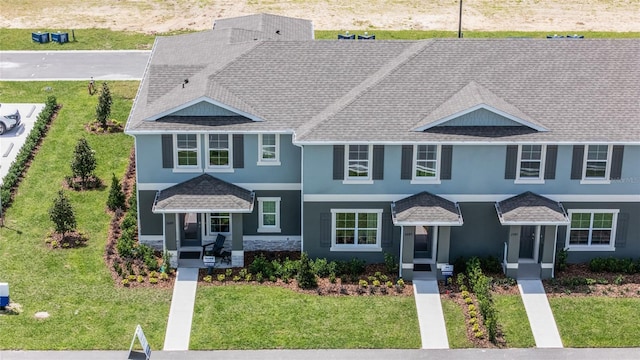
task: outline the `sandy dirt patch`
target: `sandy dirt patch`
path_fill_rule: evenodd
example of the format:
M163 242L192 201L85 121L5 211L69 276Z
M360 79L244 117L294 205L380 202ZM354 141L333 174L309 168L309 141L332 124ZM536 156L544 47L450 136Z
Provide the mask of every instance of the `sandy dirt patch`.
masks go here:
M0 7L0 27L7 28L59 29L102 28L152 33L180 30L199 30L210 29L215 19L246 15L263 12L303 18L312 20L316 29L325 30L360 29L396 29L443 30L458 31L459 0L380 0L358 1L336 0L297 0L289 1L267 0L63 0L38 1L32 0L2 0ZM640 31L640 0L574 0L570 1L548 0L464 0L463 5L462 27L463 31L482 30L547 31L556 33L590 31Z

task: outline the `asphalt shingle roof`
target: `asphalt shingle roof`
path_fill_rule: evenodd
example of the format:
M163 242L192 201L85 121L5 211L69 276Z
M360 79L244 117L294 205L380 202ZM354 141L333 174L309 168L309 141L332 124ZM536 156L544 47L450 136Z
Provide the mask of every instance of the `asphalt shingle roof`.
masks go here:
M459 208L456 203L450 201L428 192L422 192L392 203L392 217L395 224L403 223L417 225L442 225L446 224L453 225L462 225L463 221Z
M531 192L526 192L496 203L496 208L500 221L503 225L516 224L569 224L569 219L561 204L545 197L536 194Z
M153 213L200 212L251 212L253 208L254 193L230 183L221 180L207 174L204 174L158 192L152 208Z
M158 39L127 125L127 132L148 131L155 128L176 132L191 129L187 123L175 122L172 128L165 122L152 123L182 106L204 100L221 104L255 121L238 124L238 131L294 131L298 142L457 142L480 141L511 143L522 142L570 143L585 142L640 143L640 39L589 39L575 40L519 39L437 39L417 41L382 41L246 40L233 34L239 30L215 26L216 30ZM527 126L505 127L479 127L429 126L448 116L477 105L487 105L546 131L536 131ZM426 131L414 131L421 126L427 126ZM211 122L211 131L220 130ZM225 130L234 131L227 123Z

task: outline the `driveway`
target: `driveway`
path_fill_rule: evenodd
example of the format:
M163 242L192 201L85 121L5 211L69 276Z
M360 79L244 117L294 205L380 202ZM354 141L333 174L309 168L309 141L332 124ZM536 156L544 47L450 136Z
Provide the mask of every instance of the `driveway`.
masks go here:
M41 81L64 80L89 80L92 76L96 80L141 80L150 55L151 51L132 51L0 51L0 81Z

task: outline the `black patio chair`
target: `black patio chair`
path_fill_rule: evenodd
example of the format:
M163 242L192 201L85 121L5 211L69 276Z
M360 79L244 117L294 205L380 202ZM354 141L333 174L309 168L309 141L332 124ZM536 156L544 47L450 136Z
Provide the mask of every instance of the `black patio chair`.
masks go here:
M217 257L221 258L221 262L224 262L230 265L231 261L231 251L224 251L224 243L226 239L225 235L218 234L214 243L210 243L203 246L203 254L207 253ZM213 247L211 250L207 250L205 247L213 245Z

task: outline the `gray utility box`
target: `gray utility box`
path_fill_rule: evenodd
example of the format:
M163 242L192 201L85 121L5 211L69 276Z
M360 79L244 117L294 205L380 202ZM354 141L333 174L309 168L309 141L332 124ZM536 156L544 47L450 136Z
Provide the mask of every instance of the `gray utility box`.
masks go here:
M64 32L59 32L55 33L51 33L51 40L60 44L62 44L68 42L68 33Z
M32 34L32 39L34 42L41 43L48 43L50 40L49 33L47 32L35 32L33 33Z
M0 308L3 308L9 305L10 300L9 297L9 287L8 283L0 283Z

